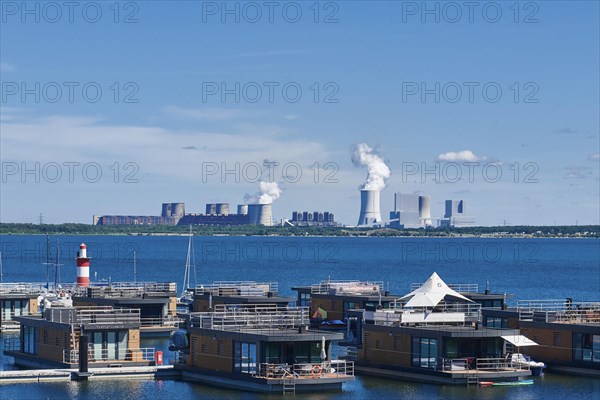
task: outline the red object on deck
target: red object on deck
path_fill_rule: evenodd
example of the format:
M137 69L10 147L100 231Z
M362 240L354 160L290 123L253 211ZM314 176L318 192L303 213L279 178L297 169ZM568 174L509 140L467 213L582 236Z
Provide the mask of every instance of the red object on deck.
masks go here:
M155 359L156 365L163 365L163 352L161 351L156 351L155 354Z

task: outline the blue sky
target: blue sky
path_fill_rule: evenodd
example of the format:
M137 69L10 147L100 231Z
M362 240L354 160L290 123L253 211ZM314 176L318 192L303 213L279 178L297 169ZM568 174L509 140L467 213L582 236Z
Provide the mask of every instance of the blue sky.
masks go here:
M444 199L465 199L467 210L481 225L516 224L599 224L599 3L591 1L514 2L475 2L472 12L461 2L428 2L429 14L421 2L362 1L322 2L274 2L273 23L264 2L120 2L116 16L114 2L77 2L70 21L69 10L61 6L61 16L47 3L29 2L32 12L28 15L21 2L2 2L0 26L1 133L2 183L0 213L1 222L34 222L41 212L47 222L90 222L93 214L158 215L161 202L185 201L188 212L203 212L205 202L243 203L244 195L256 193L259 184L244 174L266 159L280 163L273 176L285 192L273 205L275 218L290 217L293 210L330 210L342 223L355 224L359 209L359 189L367 172L352 165L349 152L354 144L364 142L376 147L393 172L381 196L384 217L392 208L394 191L431 194L433 217L442 217ZM206 175L213 165L234 170L239 162L240 173ZM290 175L300 167L302 178L294 179L281 170L286 164ZM439 172L439 176L419 174L424 169ZM457 167L463 178L455 182ZM223 87L233 92L221 97Z

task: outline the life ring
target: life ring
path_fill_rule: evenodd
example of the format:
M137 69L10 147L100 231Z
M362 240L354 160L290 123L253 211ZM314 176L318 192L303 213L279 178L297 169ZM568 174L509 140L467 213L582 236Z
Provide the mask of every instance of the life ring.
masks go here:
M315 365L311 370L311 374L313 378L317 378L321 373L322 369L319 365Z

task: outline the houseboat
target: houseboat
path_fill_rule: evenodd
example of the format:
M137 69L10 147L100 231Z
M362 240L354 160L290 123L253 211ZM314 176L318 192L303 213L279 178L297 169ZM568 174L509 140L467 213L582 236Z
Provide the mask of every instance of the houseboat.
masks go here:
M141 327L141 333L145 335L167 333L177 329L179 321L177 317L177 285L173 282L118 282L103 285L99 284L92 284L86 287L75 287L70 290L74 307L106 307L132 309L138 309L140 313Z
M278 283L268 282L263 283L252 281L220 281L209 284L204 284L196 286L192 291L193 295L191 305L191 312L205 312L212 311L216 305L234 304L274 304L283 308L295 300L291 297L278 296Z
M360 373L393 378L447 384L458 384L497 381L516 381L531 375L530 365L516 361L506 351L506 343L524 343L526 339L520 334L518 329L502 329L481 326L481 305L447 286L437 274L433 274L423 285L403 296L389 308L372 311L355 311L349 316L358 316L358 344L352 353L356 354L356 372ZM536 345L531 341L527 341L531 345Z
M308 308L293 308L274 305L223 304L214 306L214 311L192 313L187 316L187 340L181 341L183 348L178 349L178 363L174 366L181 371L183 380L203 382L207 384L253 391L282 393L308 391L339 390L343 383L354 380L353 361L331 360L331 344L344 338L342 334L335 332L313 330L309 328Z
M487 326L497 325L520 329L523 334L533 339L540 346L523 348L521 352L536 360L544 362L551 371L580 375L588 375L600 378L600 302L589 302L566 300L526 300L518 301L516 307L500 310L488 309L483 311L483 318Z
M291 289L297 292L296 306L309 307L313 324L318 325L324 322L339 321L345 322L350 311L358 309L372 311L383 308L387 308L400 296L392 296L388 291L384 291L384 282L376 282L352 280L326 280L310 286L295 287Z
M43 290L41 284L39 285L28 283L2 283L0 286L0 331L18 331L19 327L18 322L13 317L35 315L38 313L38 296Z
M124 366L144 366L153 364L154 348L140 348L140 311L135 309L114 309L110 307L85 308L63 307L53 307L45 310L42 316L17 316L13 317L20 323L20 337L6 339L4 345L4 354L13 357L16 366L28 368L76 368L79 358L79 338L83 335L87 335L89 344L88 353L89 367Z

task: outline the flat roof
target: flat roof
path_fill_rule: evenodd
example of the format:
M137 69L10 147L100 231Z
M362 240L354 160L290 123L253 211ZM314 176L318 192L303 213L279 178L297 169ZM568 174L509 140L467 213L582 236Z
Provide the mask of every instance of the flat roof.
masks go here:
M393 332L400 331L411 333L423 334L425 332L438 336L449 337L481 338L486 337L499 337L507 335L519 335L519 329L498 329L479 326L478 329L472 326L440 325L401 326L388 326L384 325L364 324L362 330L383 331Z
M284 341L282 342L299 341L304 342L321 340L324 336L326 340L333 341L340 341L344 339L344 334L340 332L336 332L311 329L305 330L293 329L289 328L285 329L257 329L235 330L223 330L195 327L188 328L189 333L196 333L208 335L212 335L216 337L232 337L238 340L243 337L253 337L259 340L271 342Z

